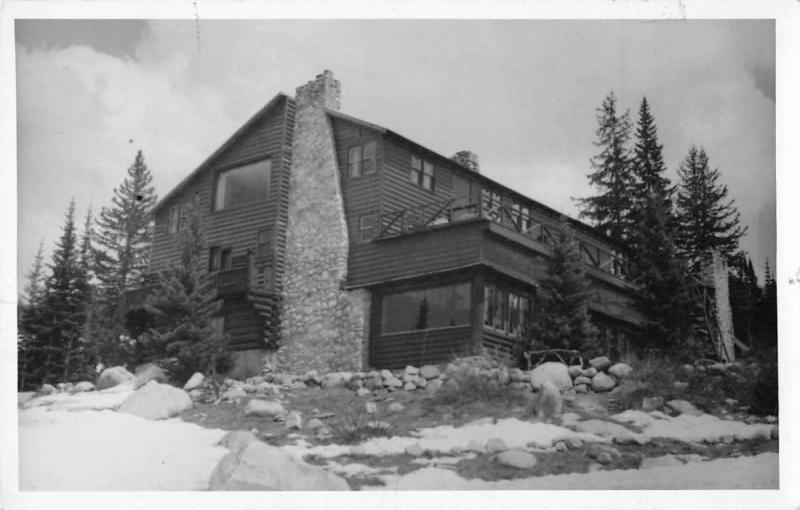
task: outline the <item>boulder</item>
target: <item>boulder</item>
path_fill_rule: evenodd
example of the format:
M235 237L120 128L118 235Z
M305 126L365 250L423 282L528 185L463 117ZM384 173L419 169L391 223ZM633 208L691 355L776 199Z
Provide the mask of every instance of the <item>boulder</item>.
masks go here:
M585 377L590 378L594 377L598 372L594 367L590 367L586 369L584 369L581 373L581 375Z
M418 376L418 374L414 374L404 373L401 378L401 381L404 383L412 382L416 380Z
M102 371L97 380L96 386L97 390L101 390L113 387L126 382L134 380L136 377L122 366L116 366L114 367L108 368Z
M499 384L503 386L507 385L511 382L509 371L504 367L503 367L499 370L498 374L498 378L497 379Z
M209 484L209 490L248 490L252 491L271 490L350 490L347 482L342 478L332 473L297 459L280 448L268 445L259 441L250 441L231 451L222 458L212 473Z
M383 380L380 375L376 376L369 376L364 379L364 387L369 390L372 391L378 390L383 388Z
M253 386L253 392L261 394L277 394L280 392L279 387L272 383L267 382L263 381L258 383Z
M312 386L321 384L322 380L319 376L318 372L315 370L310 370L303 375L302 381L307 385Z
M564 452L569 450L569 449L567 445L564 441L558 441L553 445L556 451L560 452Z
M643 398L641 406L641 410L647 412L655 411L662 409L664 405L664 401L663 397L657 396L659 397L647 397Z
M521 450L509 450L501 453L496 457L496 461L500 464L520 469L531 469L536 465L537 461L535 456L528 452Z
M281 403L273 401L269 401L260 399L250 399L247 403L244 409L244 416L252 416L274 418L281 415L286 414L286 411Z
M707 366L708 373L715 375L723 375L728 371L729 365L723 363L717 362L719 363L714 363Z
M675 381L673 384L673 388L678 391L683 391L689 388L689 383L687 382L679 381Z
M39 388L38 393L42 395L49 395L57 392L58 390L52 385L45 383Z
M679 399L675 399L666 402L666 406L674 412L678 414L684 414L694 416L699 416L705 413L697 408L689 402L685 400Z
M440 389L443 384L443 383L442 379L434 379L429 381L426 390L429 393L434 393Z
M315 431L326 427L323 421L317 418L311 418L307 423L306 428L310 430Z
M293 429L300 430L302 429L302 419L300 413L296 411L292 411L286 416L284 427L289 430Z
M611 362L608 357L604 356L600 356L589 360L589 366L596 369L599 372L605 371L611 366Z
M592 378L581 375L574 379L574 384L577 385L590 385L592 380Z
M185 384L183 388L185 391L189 391L199 387L203 383L204 379L203 374L199 372L195 372L188 380ZM256 386L252 386L254 390Z
M418 389L424 389L426 388L428 384L428 380L422 376L418 376L413 382Z
M591 383L592 390L596 392L602 392L612 390L616 384L616 381L611 377L604 373L599 372L592 378Z
M567 365L557 362L545 362L533 369L530 373L530 380L532 388L537 388L547 381L553 384L560 390L564 390L573 387L572 378L570 377Z
M169 379L166 371L154 363L146 363L148 364L139 365L135 370L134 387L138 388L143 386L153 380L163 384L167 383Z
M18 408L22 408L27 404L34 398L36 397L36 392L18 392Z
M152 380L126 398L119 407L119 412L127 413L155 420L169 418L191 408L193 404L187 392L166 384L161 384Z
M324 388L332 388L343 387L351 381L352 377L352 372L332 372L323 376L321 382L321 386Z
M490 453L495 453L504 451L508 450L508 446L502 439L498 438L491 438L486 442L485 450Z
M564 440L564 441L568 448L574 450L582 447L583 443L581 439L576 437L570 437Z
M584 394L588 393L588 386L585 384L579 384L574 387L575 392L579 394Z
M631 375L633 371L632 367L630 365L623 363L617 363L608 368L608 373L610 374L619 380L625 379Z
M588 453L589 457L594 459L601 464L607 464L621 457L620 452L614 447L607 445L598 443L594 443L589 448Z
M404 410L405 408L401 403L397 402L393 402L387 407L387 411L391 413L398 413Z
M577 422L574 427L577 432L590 433L602 437L610 438L617 442L621 443L640 442L635 433L634 433L622 425L613 422L597 419L591 419L585 421Z
M355 392L358 397L362 397L370 395L372 392L368 389L363 387L358 389Z
M426 379L434 379L440 377L440 372L438 367L434 365L425 365L420 368L419 375Z
M70 394L72 394L92 391L95 389L95 385L88 381L82 381L75 384L69 391Z
M409 365L405 368L404 373L404 375L410 375L415 376L419 374L419 368L415 367L411 365Z
M240 448L252 441L259 441L252 432L248 431L236 430L238 431L231 431L227 433L221 438L217 444L231 450L235 450Z
M530 379L529 375L525 373L525 372L518 368L514 368L509 371L509 377L512 382L528 382Z
M403 389L406 391L412 391L416 390L416 386L413 382L409 381L404 384Z
M568 372L569 374L573 379L581 375L583 369L581 365L572 365L568 367Z
M388 379L384 379L384 383L383 383L385 387L391 390L395 389L399 389L403 387L403 382L399 379L395 377L392 377Z
M412 456L417 457L424 455L424 450L419 443L415 443L410 445L405 448L405 453Z
M384 369L380 371L380 376L385 380L394 378L394 376L392 372L386 369Z
M482 454L485 452L485 446L473 438L466 446L466 451L471 452Z
M233 386L224 392L219 398L223 401L234 402L238 402L247 397L247 393L242 387L238 386Z

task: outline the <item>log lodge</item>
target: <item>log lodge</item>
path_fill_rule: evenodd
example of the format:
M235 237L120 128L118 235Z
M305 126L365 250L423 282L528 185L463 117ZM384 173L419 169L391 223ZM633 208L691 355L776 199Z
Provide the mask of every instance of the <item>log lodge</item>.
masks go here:
M340 85L329 70L297 89L294 98L279 92L216 151L163 198L154 209L155 231L151 256L151 272L163 271L177 256L175 240L189 203L199 208L206 232L209 270L215 275L224 307L214 326L228 335L238 374L258 372L268 359L285 370L357 370L437 363L481 347L507 357L524 337L527 321L537 312L533 305L538 281L545 275L551 244L563 215L481 174L476 156L466 150L448 158L395 132L340 112ZM624 351L643 319L635 307L638 288L628 280L628 261L622 248L588 225L570 218L593 290L590 309L609 353Z

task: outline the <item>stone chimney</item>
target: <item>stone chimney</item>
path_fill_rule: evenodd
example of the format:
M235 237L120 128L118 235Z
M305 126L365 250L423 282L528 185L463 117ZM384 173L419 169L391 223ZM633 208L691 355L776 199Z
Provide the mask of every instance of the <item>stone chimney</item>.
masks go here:
M322 74L317 75L316 79L308 82L304 85L297 87L295 97L298 111L299 110L309 106L315 106L322 107L338 111L340 108L341 89L339 80L334 79L332 71L328 70L324 70Z
M286 235L286 258L282 296L281 345L276 353L279 369L293 373L300 373L313 369L323 372L341 370L361 370L364 366L367 350L370 295L365 289L343 290L346 281L349 250L349 240L332 127L324 108L339 109L340 86L330 71L325 71L314 80L296 89L297 106L293 129L292 158L289 180Z
M478 155L468 150L462 150L453 155L451 159L460 165L468 169L480 174L479 161Z

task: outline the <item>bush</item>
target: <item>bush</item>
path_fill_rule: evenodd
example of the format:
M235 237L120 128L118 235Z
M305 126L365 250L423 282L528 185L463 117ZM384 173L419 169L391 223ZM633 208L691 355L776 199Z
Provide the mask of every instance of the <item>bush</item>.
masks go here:
M358 413L343 416L333 427L333 431L337 442L348 444L356 444L375 437L393 437L392 425L389 422L377 419L372 415L365 413Z
M507 402L512 405L526 403L525 392L501 384L497 378L487 377L485 372L495 369L506 369L505 365L492 356L485 354L475 356L454 359L448 366L446 373L447 379L440 389L436 392L430 400L431 405L441 405L460 406L477 402Z

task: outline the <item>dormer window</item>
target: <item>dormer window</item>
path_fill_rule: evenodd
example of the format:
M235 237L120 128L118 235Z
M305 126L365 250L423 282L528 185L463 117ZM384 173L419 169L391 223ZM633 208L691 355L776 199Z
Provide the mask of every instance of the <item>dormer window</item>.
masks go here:
M356 177L375 172L376 168L376 142L367 142L367 143L351 147L348 153L348 159L349 177Z
M434 177L433 164L415 156L411 157L410 181L429 190L434 190Z
M267 200L269 191L270 171L270 159L250 164L224 171L218 174L216 186L214 209L218 210Z

